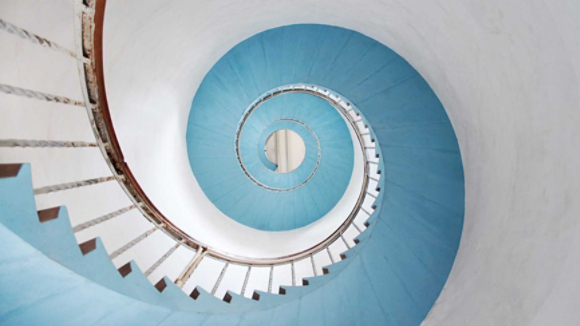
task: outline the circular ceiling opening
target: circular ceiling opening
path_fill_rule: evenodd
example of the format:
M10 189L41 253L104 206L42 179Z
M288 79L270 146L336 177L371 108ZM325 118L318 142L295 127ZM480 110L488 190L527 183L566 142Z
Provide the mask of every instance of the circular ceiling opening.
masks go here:
M282 129L272 133L266 140L265 149L266 156L270 162L276 165L275 172L282 174L291 172L298 168L302 163L305 157L305 144L302 138L294 131L287 129Z

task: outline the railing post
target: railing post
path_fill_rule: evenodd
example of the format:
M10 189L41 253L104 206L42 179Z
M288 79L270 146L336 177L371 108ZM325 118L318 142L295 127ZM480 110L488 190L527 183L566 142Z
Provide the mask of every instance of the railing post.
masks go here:
M207 252L206 248L199 247L194 256L176 280L175 283L179 288L182 288L191 276L203 258Z

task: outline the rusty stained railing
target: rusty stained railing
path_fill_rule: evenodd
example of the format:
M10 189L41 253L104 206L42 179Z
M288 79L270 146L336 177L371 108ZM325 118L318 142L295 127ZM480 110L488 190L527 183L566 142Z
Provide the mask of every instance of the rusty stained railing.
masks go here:
M201 259L207 255L225 262L249 266L258 265L270 266L291 263L313 255L323 250L337 239L342 238L345 230L350 226L363 202L366 189L368 185L369 169L367 158L363 155L365 161L363 185L355 208L341 226L331 235L316 245L303 251L287 256L271 258L251 258L232 255L211 247L193 238L174 224L159 211L142 189L124 158L113 124L107 100L104 75L103 46L103 34L106 0L76 0L76 19L77 59L83 95L93 131L97 140L98 145L107 163L120 184L137 209L158 228L182 245L192 250L205 252ZM325 99L346 116L351 124L353 120L344 108L331 98L323 96L318 92L305 89L287 89L273 92L261 98L259 103L286 92L299 92L308 93ZM358 128L352 124L361 145L364 149L364 141Z

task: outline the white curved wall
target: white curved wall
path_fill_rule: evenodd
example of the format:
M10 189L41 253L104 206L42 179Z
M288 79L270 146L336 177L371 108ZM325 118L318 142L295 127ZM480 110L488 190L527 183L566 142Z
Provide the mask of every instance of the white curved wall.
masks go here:
M190 168L183 159L185 126L192 97L206 72L230 48L247 37L273 27L295 23L324 23L353 29L383 42L407 59L427 80L443 102L456 130L463 156L466 181L466 210L464 234L454 269L440 298L424 325L570 325L580 320L577 304L580 299L580 249L577 244L580 233L579 216L580 178L580 135L579 73L580 69L580 2L572 0L542 1L454 0L444 1L329 1L282 0L272 4L261 1L134 1L109 1L106 21L105 50L107 88L117 130L126 131L119 135L129 163L148 194L155 198L165 198L174 185L168 185L145 171L157 170L168 162L177 163L180 171ZM201 192L192 191L191 196L204 196Z

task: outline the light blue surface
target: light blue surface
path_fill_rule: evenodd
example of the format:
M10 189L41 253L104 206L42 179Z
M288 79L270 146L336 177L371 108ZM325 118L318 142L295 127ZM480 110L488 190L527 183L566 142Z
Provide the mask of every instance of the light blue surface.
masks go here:
M266 31L245 41L244 51L236 50L235 59L255 77L255 83L242 98L219 97L211 101L248 101L272 84L309 83L326 86L354 102L374 129L374 136L380 145L381 189L369 228L360 235L361 243L347 252L347 259L330 267L330 274L306 287L290 291L285 298L268 300L274 295L265 295L255 304L228 305L218 300L205 300L202 294L190 307L178 305L168 292L168 306L146 303L147 298L132 290L111 264L100 256L90 259L97 250L85 256L75 254L69 241L72 230L59 218L67 216L62 209L58 220L39 224L36 213L29 166L25 165L17 178L0 178L0 325L344 325L366 325L418 326L429 312L447 279L455 258L463 226L464 204L464 182L460 151L453 129L440 102L425 81L401 58L384 46L358 33L338 28L315 25L298 25ZM238 81L226 78L223 82L235 85ZM99 278L87 270L92 269L102 274ZM243 198L238 198L237 205L247 205ZM285 213L294 212L288 208L278 207ZM123 291L111 291L113 284ZM270 58L261 64L258 58ZM233 68L222 66L232 74ZM216 182L230 179L217 177Z
M226 151L215 151L214 147L224 149L234 143L238 126L222 124L220 132L231 132L231 139L224 137L211 138L213 131L205 126L204 120L199 117L191 118L188 131L188 148L191 165L197 180L207 196L224 214L237 221L253 228L270 231L290 230L305 226L319 219L331 210L343 196L351 177L354 161L353 143L346 123L337 110L325 100L309 94L284 94L269 99L254 109L247 118L240 132L239 149L241 160L247 172L256 182L245 175L235 156L228 156ZM296 170L284 174L276 173L264 153L264 144L271 133L280 129L290 129L299 134L305 142L306 154L303 162ZM206 76L193 103L191 116L196 116L195 110L210 110L224 119L219 107L212 107L207 103L199 104L196 99L212 88ZM276 205L264 206L259 199L264 197L273 199ZM240 104L238 121L242 118L247 109ZM228 54L222 60L232 60ZM289 207L281 212L280 207ZM214 68L208 74L214 74Z

